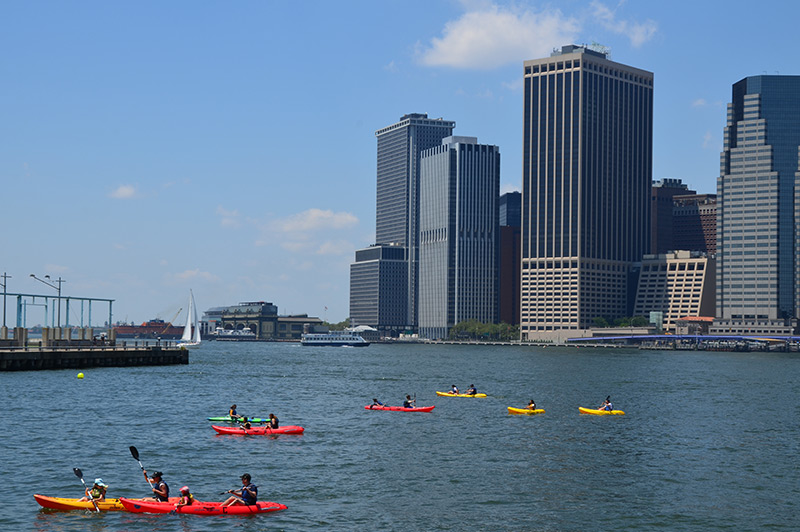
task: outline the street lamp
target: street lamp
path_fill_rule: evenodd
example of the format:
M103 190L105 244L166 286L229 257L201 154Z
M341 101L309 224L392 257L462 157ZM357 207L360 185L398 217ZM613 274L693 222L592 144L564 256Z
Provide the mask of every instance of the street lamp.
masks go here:
M30 274L30 278L31 277L57 290L58 294L58 327L61 327L60 312L61 286L62 283L66 281L60 277L56 280L52 282L57 283L57 287L56 285L35 276L35 274ZM50 275L45 275L44 278L50 280L51 280Z

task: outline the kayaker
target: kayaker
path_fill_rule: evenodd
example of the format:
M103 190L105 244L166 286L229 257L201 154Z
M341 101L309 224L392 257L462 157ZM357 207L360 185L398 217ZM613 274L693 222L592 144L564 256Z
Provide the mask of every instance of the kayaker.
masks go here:
M267 423L267 427L271 429L278 429L279 427L279 421L277 417L272 413L269 414L269 419Z
M476 395L477 393L477 391L474 385L475 384L470 384L470 387L467 389L466 394L471 395Z
M147 471L143 469L143 473L147 482L151 484L154 499L161 502L167 502L169 498L169 488L162 478L162 472L158 471L154 472L151 478L148 480Z
M238 405L234 404L230 407L229 412L229 418L230 416L232 420L238 420L241 416L237 415L237 406Z
M373 402L372 406L384 406L384 403L381 402L375 398L373 398Z
M83 501L87 501L91 500L98 501L105 501L106 491L108 486L103 482L102 478L96 478L91 488L85 488L85 496L78 500Z
M241 426L246 430L248 430L251 428L251 424L247 417L243 416L241 421L240 422Z
M193 504L195 500L188 487L189 486L184 486L180 488L180 497L179 501L175 505L176 509L177 508Z
M453 394L459 394L459 390L457 386L454 384L453 383L450 393Z
M406 398L403 403L403 407L406 408L413 408L415 404L415 399L411 399L410 395L406 395Z
M610 396L607 396L607 397L603 403L598 409L599 410L613 411L613 405L610 401Z
M527 408L531 410L535 410L536 408L536 406L535 402L531 399L528 404L527 407Z
M241 505L254 505L257 501L257 485L252 484L250 474L244 473L241 477L243 488L236 490L228 490L228 493L232 493L232 496L222 503L222 506Z

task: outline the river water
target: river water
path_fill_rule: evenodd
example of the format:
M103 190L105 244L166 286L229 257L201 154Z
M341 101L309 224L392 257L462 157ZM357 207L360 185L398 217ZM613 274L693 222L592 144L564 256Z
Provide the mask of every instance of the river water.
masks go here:
M367 530L605 531L610 530L800 530L800 378L800 356L790 353L666 352L616 349L409 345L375 345L362 349L300 347L296 344L209 342L192 352L189 366L87 369L81 381L73 370L0 373L0 406L7 416L0 451L4 505L0 509L0 530L64 531ZM239 476L248 471L259 486L259 498L289 505L287 511L248 517L213 517L45 511L33 500L33 493L78 498L83 488L71 468L80 467L88 481L100 476L110 485L109 496L146 496L149 489L128 449L136 445L145 468L162 471L174 494L186 483L200 500L222 500L220 492L241 486ZM274 412L284 425L303 425L307 431L300 436L244 437L215 435L205 417L224 414L236 402L242 415L261 416ZM375 397L388 404L400 404L405 394L416 395L418 406L437 405L431 414L367 411L363 407ZM608 395L625 416L579 416L578 406L597 406ZM437 397L434 392L456 384L463 389L474 382L487 399ZM524 406L531 397L547 413L536 416L508 416L506 406Z

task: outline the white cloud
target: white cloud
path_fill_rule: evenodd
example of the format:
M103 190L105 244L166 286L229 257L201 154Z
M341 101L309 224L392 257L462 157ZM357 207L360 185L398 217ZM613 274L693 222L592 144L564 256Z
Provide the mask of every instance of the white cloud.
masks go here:
M702 146L705 149L709 149L707 148L713 147L712 140L713 142L713 136L711 132L712 131L707 131L703 137L703 141Z
M218 280L218 277L208 272L202 271L198 269L193 270L187 270L173 275L176 280L185 281L197 280L214 281Z
M300 232L313 231L323 229L343 229L355 226L358 222L358 218L351 213L345 212L338 212L313 208L272 223L274 229L286 232Z
M235 228L240 226L239 216L239 212L235 210L230 211L225 209L221 206L218 206L216 212L220 217L220 226L225 227Z
M343 240L339 240L337 241L327 241L322 243L317 249L316 254L321 255L342 255L346 254L348 255L352 254L355 248L354 244Z
M428 46L418 45L418 59L425 66L444 66L469 69L488 69L534 57L547 56L554 47L574 41L580 28L580 23L574 18L564 16L558 9L547 9L537 12L499 6L489 3L476 6L456 20L445 23L441 38L433 38Z
M698 98L692 102L692 106L695 107L703 107L707 105L707 101L703 98Z
M521 192L519 185L518 185L507 183L503 184L501 184L500 191L501 195L505 194L509 192Z
M130 185L121 185L109 194L109 197L117 199L131 199L136 197L136 190L134 186Z
M395 61L391 60L388 64L383 67L384 69L385 70L389 72L396 73L398 70L397 65L396 67Z
M656 22L649 19L642 23L629 20L618 20L616 17L616 9L613 10L604 4L595 0L590 4L594 10L594 15L603 27L614 33L627 36L630 40L633 47L638 47L648 41L656 34L658 27ZM625 2L621 2L616 6L618 8Z

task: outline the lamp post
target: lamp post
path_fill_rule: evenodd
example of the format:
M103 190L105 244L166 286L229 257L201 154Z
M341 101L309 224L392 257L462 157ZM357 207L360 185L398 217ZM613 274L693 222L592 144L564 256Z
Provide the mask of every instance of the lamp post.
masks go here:
M2 276L3 281L0 285L3 289L3 327L6 327L6 298L7 288L6 290L7 279L12 277L10 275L9 277L5 271Z
M49 282L39 278L34 274L30 274L30 278L31 277L57 290L58 296L58 309L57 313L58 317L58 327L61 327L60 312L61 286L62 283L66 281L60 277L56 280L52 282L57 283L57 286ZM50 275L45 275L44 278L50 280L51 280Z

